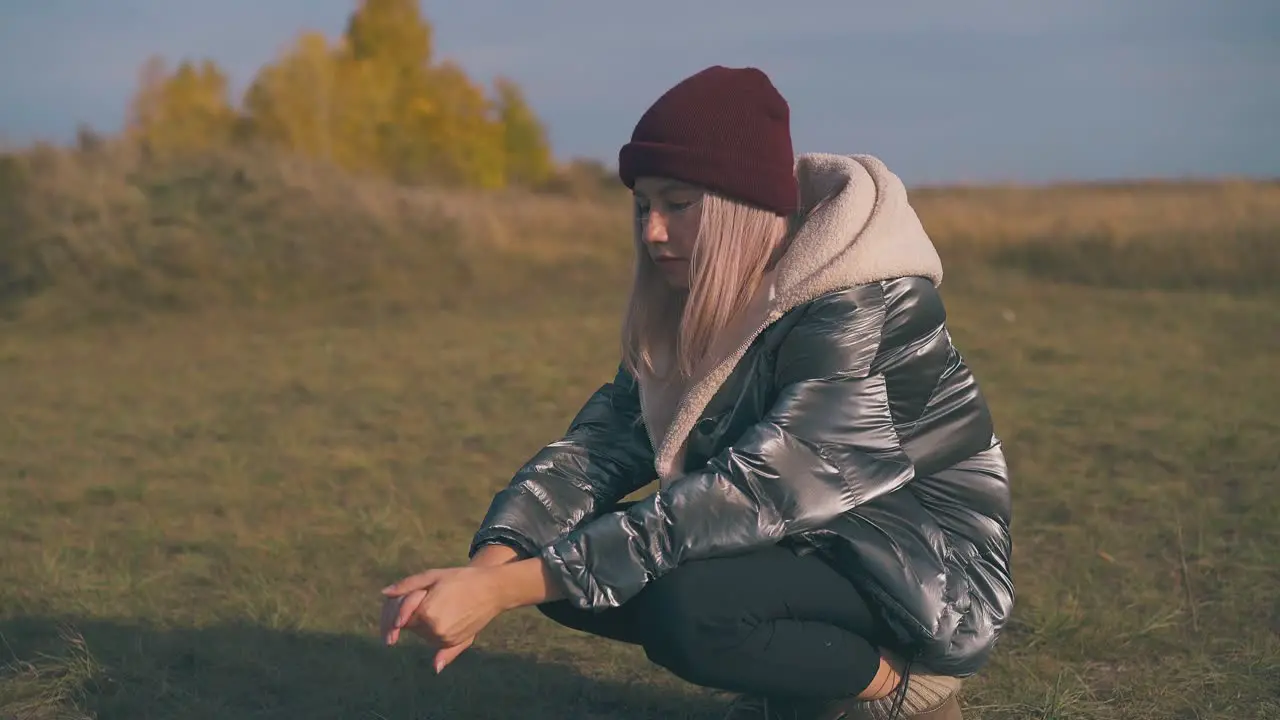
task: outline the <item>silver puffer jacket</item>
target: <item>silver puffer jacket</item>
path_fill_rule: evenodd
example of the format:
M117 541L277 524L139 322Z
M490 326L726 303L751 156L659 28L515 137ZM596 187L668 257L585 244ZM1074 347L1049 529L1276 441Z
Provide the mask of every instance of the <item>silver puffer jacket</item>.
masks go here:
M781 543L823 555L868 597L907 653L934 672L966 677L978 671L990 656L1013 608L1009 475L988 407L946 328L940 264L897 179L875 157L807 155L796 163L807 217L734 349L691 384L667 430L655 432L646 421L645 387L623 369L589 399L562 438L535 454L495 498L470 549L498 541L545 559L572 602L582 608L604 608L625 603L651 581L685 562ZM613 506L657 478L661 487L623 512Z

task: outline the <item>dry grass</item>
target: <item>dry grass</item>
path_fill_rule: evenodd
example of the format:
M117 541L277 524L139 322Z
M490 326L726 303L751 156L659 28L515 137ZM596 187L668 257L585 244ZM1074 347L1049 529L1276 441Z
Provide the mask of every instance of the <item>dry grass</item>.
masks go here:
M312 163L247 151L165 161L148 160L128 144L106 143L81 151L46 148L0 157L0 306L11 314L55 314L72 317L127 311L271 304L359 296L441 306L468 292L526 281L532 268L574 268L588 275L615 270L625 261L617 239L627 234L627 199L620 193L591 192L589 201L573 196L512 192L481 195L436 188L414 189L347 175ZM913 198L949 266L992 265L1024 270L1044 279L1138 289L1208 289L1250 293L1271 288L1280 274L1280 182L1226 182L1092 186L919 189Z
M479 195L447 190L406 188L367 178L355 178L314 163L242 152L164 161L147 160L130 145L108 144L83 153L48 148L0 158L0 302L11 314L98 318L109 313L290 303L358 296L442 306L469 290L478 272L495 279L514 268L516 277L525 276L524 264L554 263L581 253L596 254L617 226L617 216L606 204L574 202L571 198L516 193Z
M1280 225L1280 182L1240 181L1204 182L1151 182L1124 184L1069 184L1040 187L921 188L913 193L931 232L969 242L1002 244L1022 242L1030 238L1101 236L1125 240L1138 240L1175 235L1209 236L1259 231L1275 232Z
M715 717L715 700L651 668L639 653L561 630L524 610L504 618L438 679L421 647L381 648L374 638L379 586L423 565L458 562L487 501L518 463L555 435L614 363L614 333L626 275L625 204L618 197L584 205L569 198L483 197L390 188L276 161L215 159L165 167L101 153L97 158L60 154L11 166L0 245L0 277L8 278L10 319L0 334L0 661L0 718L522 718ZM997 659L966 691L966 717L1006 720L1274 718L1280 716L1280 497L1280 418L1280 300L1250 273L1276 257L1276 188L1260 185L920 191L920 209L952 268L944 287L955 337L988 391L1014 470L1017 609ZM1076 279L1068 259L1085 256L1117 271ZM1167 236L1196 262L1181 265L1156 248ZM161 261L170 242L189 242L184 262ZM1259 237L1259 257L1237 260L1243 237ZM1211 282L1186 280L1203 266L1219 267Z
M1211 183L1148 182L1125 185L1074 185L1039 188L1017 187L921 190L914 194L921 216L952 262L971 258L1029 272L1036 277L1104 287L1220 290L1249 293L1276 288L1280 277L1280 182L1235 181Z

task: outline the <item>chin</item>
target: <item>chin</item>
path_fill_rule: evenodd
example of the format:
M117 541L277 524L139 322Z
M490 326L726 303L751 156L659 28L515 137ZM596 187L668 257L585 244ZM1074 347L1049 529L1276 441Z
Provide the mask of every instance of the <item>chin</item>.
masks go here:
M688 290L690 283L690 279L688 273L688 266L682 263L678 268L659 267L659 271L663 279L668 286L677 289Z
M683 275L669 274L665 274L664 279L666 283L670 288L678 290L688 290L690 285L689 277Z

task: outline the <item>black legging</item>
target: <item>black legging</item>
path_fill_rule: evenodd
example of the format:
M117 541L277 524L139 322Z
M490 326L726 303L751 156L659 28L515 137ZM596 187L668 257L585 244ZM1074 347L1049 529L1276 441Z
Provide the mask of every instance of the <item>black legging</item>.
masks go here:
M863 596L817 554L802 556L785 547L777 546L748 554L686 563L660 578L622 606L598 612L579 610L563 600L538 606L547 617L569 628L644 647L647 658L688 682L711 688L776 697L832 699L859 693L869 685L878 670L883 635Z

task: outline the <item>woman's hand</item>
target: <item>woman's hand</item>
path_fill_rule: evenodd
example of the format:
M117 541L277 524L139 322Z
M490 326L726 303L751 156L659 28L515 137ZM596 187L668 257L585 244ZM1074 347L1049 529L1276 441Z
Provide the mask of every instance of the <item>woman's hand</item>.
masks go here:
M477 567L462 567L429 570L406 578L383 589L385 600L383 610L382 634L387 645L398 642L401 629L409 629L439 648L452 648L468 642L505 609L493 568Z
M402 629L408 629L438 648L434 664L437 673L469 647L478 633L503 611L557 600L564 596L539 558L516 560L512 556L496 553L470 566L431 570L408 577L383 589L384 601L382 612L381 632L387 645L397 644Z
M391 593L384 592L385 597L382 612L381 633L388 644L393 644L398 641L400 628L396 626L402 606L418 609L427 593L421 588L416 588L408 593L398 596ZM472 568L496 567L520 559L520 554L510 546L499 544L491 544L483 547L475 554L468 566ZM455 645L439 648L436 653L433 664L437 674L472 645L475 639L474 635ZM403 627L431 642L432 635L429 630L411 613L409 622ZM391 587L409 583L410 577Z

